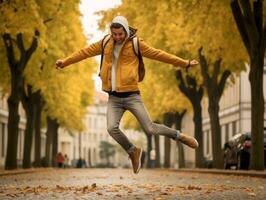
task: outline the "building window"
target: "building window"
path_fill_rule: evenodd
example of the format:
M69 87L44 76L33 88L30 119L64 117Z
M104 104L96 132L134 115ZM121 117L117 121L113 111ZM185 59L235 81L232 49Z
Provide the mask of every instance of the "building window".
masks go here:
M92 128L93 128L92 125L93 127L92 123L92 119L93 118L89 117L89 127Z
M94 128L97 128L97 120L98 119L94 118Z

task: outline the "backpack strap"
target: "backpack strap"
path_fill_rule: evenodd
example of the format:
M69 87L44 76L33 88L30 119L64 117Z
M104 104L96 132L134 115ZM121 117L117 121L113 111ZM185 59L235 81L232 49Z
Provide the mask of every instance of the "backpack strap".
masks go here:
M103 58L104 54L104 50L106 46L109 41L111 36L110 35L110 34L106 35L105 35L102 41L101 47L102 47L101 59L100 64L100 68L98 76L99 75L100 77L100 74L102 66Z
M145 68L141 52L139 46L139 41L138 37L134 37L132 40L133 48L135 54L138 58L139 62L138 70L139 76L139 82L143 81L145 74Z
M139 54L139 49L138 38L136 37L135 36L132 40L133 45L133 49L136 56L140 55Z

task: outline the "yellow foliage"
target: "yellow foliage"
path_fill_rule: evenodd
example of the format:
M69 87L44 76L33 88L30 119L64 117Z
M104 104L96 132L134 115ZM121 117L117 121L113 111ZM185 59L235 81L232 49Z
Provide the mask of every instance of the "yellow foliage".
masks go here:
M1 13L0 18L1 25L0 29L0 33L10 33L14 41L18 33L22 33L25 46L27 49L33 40L35 29L41 33L38 39L38 48L33 54L24 72L24 75L27 83L32 85L35 91L40 89L45 102L45 111L50 117L55 118L64 126L70 129L82 130L84 127L83 120L88 104L92 102L92 98L94 89L93 84L92 75L96 67L95 61L91 59L64 70L56 70L54 64L57 59L64 57L81 48L86 45L86 39L83 33L80 20L79 4L79 0L74 0L69 2L62 0L46 0L48 1L36 0L23 1L21 0L10 0L0 4L0 9ZM7 92L10 84L10 77L8 64L6 56L6 51L1 39L0 46L0 57L2 62L0 68L1 78L0 85L3 90ZM14 42L16 60L20 55Z

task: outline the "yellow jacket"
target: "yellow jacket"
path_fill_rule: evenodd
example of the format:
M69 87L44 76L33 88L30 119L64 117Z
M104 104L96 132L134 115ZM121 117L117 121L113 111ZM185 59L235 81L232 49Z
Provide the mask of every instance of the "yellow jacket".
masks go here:
M139 64L138 58L135 54L132 45L131 38L127 38L124 42L119 53L116 69L116 92L125 92L138 91L138 62ZM188 65L188 61L150 46L141 39L139 39L139 48L141 53L143 57L145 57L156 60L166 63L172 64L175 66L179 66L184 67ZM111 91L111 71L113 59L113 55L114 41L112 37L111 37L109 42L105 45L104 52L102 67L100 72L100 76L102 81L102 89L107 92ZM99 41L88 46L74 53L68 57L63 60L63 67L64 67L90 57L101 55L102 49L102 40Z

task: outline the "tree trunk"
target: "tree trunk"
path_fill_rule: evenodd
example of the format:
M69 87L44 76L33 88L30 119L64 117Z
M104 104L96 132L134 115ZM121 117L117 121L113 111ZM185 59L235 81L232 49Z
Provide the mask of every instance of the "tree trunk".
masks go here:
M249 55L250 61L250 68L249 79L251 87L251 133L252 137L251 162L251 168L257 170L264 170L264 156L263 139L264 135L263 131L264 121L264 110L265 108L263 90L263 76L264 60L266 45L266 27L263 10L264 6L263 0L252 1L253 5L251 5L251 1L245 1L231 0L231 6L232 12L239 32L241 36L243 43Z
M251 65L250 69L249 78L251 86L251 119L252 117L251 126L252 141L251 156L251 168L253 169L260 170L264 170L264 135L263 131L264 127L264 108L265 102L264 104L263 89L263 64L264 66L263 60L263 56L258 54L254 54L254 56L251 60Z
M155 147L156 156L155 165L156 168L160 168L161 167L160 156L160 136L158 135L154 135Z
M8 99L8 109L9 113L8 120L8 137L7 152L5 164L5 169L13 169L17 168L17 153L18 133L19 119L20 121L19 113L18 108L19 110L19 103L21 100L23 92L23 73L26 66L30 58L37 48L38 42L37 44L37 40L39 33L36 29L33 39L29 48L25 49L22 32L16 35L16 39L12 38L9 33L4 33L2 36L4 43L5 48L11 76L11 93ZM16 45L19 51L20 55L18 61L16 58L14 45Z
M18 128L20 118L19 113L19 103L21 98L23 85L22 75L17 75L15 74L11 76L11 83L12 81L11 88L11 93L8 99L8 109L9 113L8 118L8 132L7 151L5 165L5 169L13 169L17 168L17 152L18 136L19 126Z
M58 124L56 119L54 120L52 120L53 126L52 139L53 137L52 141L53 145L52 146L52 161L53 165L51 166L55 167L57 166L56 161L56 156L58 152L58 132L59 124Z
M219 116L219 102L216 101L215 98L211 98L209 102L208 113L209 111L211 127L212 138L213 158L213 167L216 168L223 168L223 163L221 137L221 130Z
M203 141L202 120L202 109L200 103L200 101L195 101L193 105L193 119L195 127L194 130L194 135L196 139L198 142L199 146L196 150L196 167L200 168L204 167L203 160L204 162L203 149Z
M26 91L24 91L24 94L22 100L22 104L26 113L26 117L27 121L26 124L26 128L24 138L24 143L23 162L22 167L25 168L30 168L31 166L31 153L32 147L33 131L35 116L34 117L35 111L34 100L34 96L32 92L32 86L28 85L27 86L27 92L28 96L26 95Z
M199 168L203 167L203 159L204 161L203 152L203 142L202 138L203 134L202 127L202 111L201 102L203 95L203 86L198 84L195 78L191 76L187 75L186 76L186 83L185 81L182 74L180 70L176 72L176 77L178 81L179 79L179 84L178 86L180 90L190 101L192 105L193 109L194 132L195 137L198 142L199 146L196 150L195 163L196 167L200 167Z
M148 134L146 134L147 140L147 168L151 168L151 165L150 152L152 149L152 135Z
M34 164L35 162L35 167L41 167L41 116L43 104L41 95L40 90L34 93L35 97L35 104L36 108L35 113L36 111L35 118L35 138L35 159Z
M183 144L177 141L176 144L177 144L178 152L178 164L179 168L184 168L185 166L185 160L184 149ZM175 117L176 121L175 119L175 126L177 130L181 130L181 125L184 114L185 116L186 110L185 110L181 113L176 112Z
M171 139L167 137L165 137L164 146L165 152L164 163L164 167L166 168L170 168L171 162ZM174 117L173 113L165 113L164 116L164 124L169 127L172 127L174 121Z
M178 150L178 168L185 168L185 161L184 148L183 144L179 142L176 142Z
M204 85L207 91L208 97L208 110L210 118L213 152L212 151L213 161L213 168L223 168L223 157L222 153L221 134L221 130L219 116L219 102L223 93L227 79L232 73L228 70L224 70L221 74L221 65L222 59L217 59L213 65L213 69L209 71L210 64L202 53L202 46L198 51L199 53L201 73L203 78Z
M170 141L171 139L167 137L164 137L164 151L165 149L164 153L165 157L164 158L164 168L170 168L170 164L171 160L170 158L171 154L171 141Z

